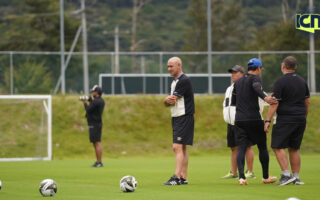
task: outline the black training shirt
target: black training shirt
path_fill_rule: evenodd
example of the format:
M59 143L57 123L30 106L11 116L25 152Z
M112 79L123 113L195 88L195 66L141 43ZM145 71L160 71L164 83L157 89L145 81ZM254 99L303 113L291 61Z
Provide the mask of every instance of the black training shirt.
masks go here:
M295 121L305 117L306 111L305 103L305 99L310 97L310 93L307 85L304 79L295 73L287 73L278 79L275 83L273 89L274 97L278 99L279 103L277 110L277 121L288 121L286 120Z
M84 105L86 112L86 116L88 123L89 124L93 124L91 123L98 124L102 123L102 115L104 108L105 104L104 100L100 97L97 98L94 98L92 102L90 102L89 106L88 104L84 104Z
M172 116L176 117L177 116L187 115L191 115L195 113L194 96L193 89L191 81L185 74L181 74L177 79L172 81L171 88L171 95L177 96L178 100L176 104L171 108Z
M232 105L236 105L236 112L235 121L245 121L258 120L262 120L260 112L259 101L259 97L263 99L267 96L266 95L265 93L262 89L261 80L260 76L249 74L245 74L244 76L237 80L235 84L234 83L234 88L232 98Z

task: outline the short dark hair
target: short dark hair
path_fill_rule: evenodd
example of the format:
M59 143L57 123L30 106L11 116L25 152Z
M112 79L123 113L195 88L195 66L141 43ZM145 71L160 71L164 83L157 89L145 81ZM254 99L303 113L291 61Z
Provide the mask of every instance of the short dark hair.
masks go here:
M296 68L296 59L292 56L287 56L283 61L282 63L285 65L286 69L291 70L295 70Z
M248 71L255 71L260 67L248 67Z

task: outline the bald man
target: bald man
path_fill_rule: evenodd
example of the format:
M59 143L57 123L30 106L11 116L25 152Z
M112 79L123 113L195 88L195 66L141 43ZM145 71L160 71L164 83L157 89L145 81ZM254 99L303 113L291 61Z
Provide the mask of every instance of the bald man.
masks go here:
M165 98L164 101L165 106L170 106L171 108L172 123L173 135L173 150L175 154L176 167L175 174L166 182L162 185L175 185L188 184L187 178L188 164L189 160L187 150L187 145L193 145L194 127L194 99L193 88L190 80L182 71L182 62L180 58L176 57L173 57L168 60L167 67L168 65L168 71L174 78L171 85L171 91L170 95Z

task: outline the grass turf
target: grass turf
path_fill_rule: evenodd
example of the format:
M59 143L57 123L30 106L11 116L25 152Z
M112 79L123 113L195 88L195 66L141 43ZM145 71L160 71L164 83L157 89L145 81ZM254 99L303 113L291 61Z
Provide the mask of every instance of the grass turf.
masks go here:
M104 152L110 157L152 155L168 156L172 154L169 147L172 142L172 133L170 113L169 108L164 107L162 101L165 96L141 96L105 96L106 106L103 115L102 143ZM0 102L0 115L3 116L0 121L0 156L4 158L9 157L34 157L45 152L46 145L41 145L46 138L43 134L39 134L40 130L46 130L45 127L41 129L41 117L44 110L42 102L28 101L23 104L12 101L4 100ZM87 159L92 157L92 144L89 143L88 136L88 128L85 116L85 111L82 104L78 99L78 95L72 95L62 96L58 95L53 97L53 120L52 124L53 150L54 159ZM226 144L226 124L223 120L222 110L223 96L195 96L195 103L196 108L195 119L195 129L194 144L190 154L195 155L220 151L223 152L228 151ZM302 144L301 151L305 153L320 153L320 129L318 120L320 117L320 96L312 96L307 127ZM264 115L265 117L268 109L266 106ZM270 145L270 133L268 139Z
M223 155L191 156L190 160L189 179L190 184L181 186L161 186L162 182L166 181L173 173L174 161L173 157L151 157L111 158L104 160L105 168L89 168L93 161L85 160L63 160L27 162L4 162L0 163L0 178L2 181L2 188L0 192L0 200L34 200L44 198L39 194L38 187L41 180L47 178L52 178L58 183L58 194L50 199L74 200L107 199L117 200L125 199L152 200L157 199L161 200L166 199L193 199L204 200L208 199L267 200L283 200L289 197L297 197L303 200L311 200L320 199L318 167L320 163L320 155L302 155L302 163L301 178L306 184L302 186L291 185L279 187L272 185L263 185L260 183L261 179L261 170L256 153L254 168L257 178L249 180L249 186L239 186L236 179L228 180L219 178L229 171L229 156ZM139 184L137 190L133 193L124 193L119 190L119 181L121 177L129 174L135 176ZM274 156L271 154L270 165L270 174L279 176L280 170Z

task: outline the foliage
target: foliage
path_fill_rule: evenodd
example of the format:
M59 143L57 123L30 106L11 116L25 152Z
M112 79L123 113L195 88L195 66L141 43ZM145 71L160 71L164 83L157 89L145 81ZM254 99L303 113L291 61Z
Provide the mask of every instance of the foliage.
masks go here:
M0 43L0 50L6 50L51 51L60 51L60 30L59 7L58 1L46 0L24 0L17 5L19 5L16 12L20 14L7 14L1 23L1 27L4 31L2 35L2 43ZM65 18L65 37L66 49L70 48L71 43L75 34L79 22L76 22L66 15Z
M52 86L51 72L44 66L44 63L36 63L28 60L24 63L14 68L14 77L13 75L14 83L14 87L19 89L15 93L26 94L41 93L45 94L50 93ZM5 86L9 88L10 86L10 72L8 68L5 73Z
M288 1L287 21L284 22L281 7L283 1L271 0L254 1L250 0L235 1L229 0L212 0L212 51L301 50L309 50L309 34L295 29L294 21L295 13L308 13L308 1ZM137 19L136 41L140 42L135 51L207 51L207 0L191 0L187 1L175 0L156 0L145 4L138 14ZM8 1L0 0L1 7L0 12L0 50L53 51L60 51L59 2L50 0L18 0ZM132 10L132 1L122 0L97 0L93 1L86 1L86 11L88 34L88 51L114 51L114 29L118 24L119 28L120 51L130 51L131 42ZM73 56L66 72L67 79L66 83L67 91L73 93L82 91L83 85L82 81L83 77L82 60L81 56ZM78 1L65 0L65 35L66 51L69 49L80 21L80 16L71 14L73 10L78 10L80 6ZM57 81L60 74L60 56L46 56L14 55L14 65L23 64L27 59L42 63L52 74L52 80ZM250 55L244 56L214 55L212 59L212 72L217 73L225 73L226 69L236 64L246 65L247 60L258 55ZM113 63L110 56L100 57L89 57L90 84L97 83L98 73L109 73ZM187 56L181 55L187 73L207 73L207 59L206 55ZM285 55L262 55L262 60L269 65L267 69L274 68L264 72L265 82L270 89L273 81L272 73L278 72L277 67ZM132 60L130 56L120 56L120 73L126 73L131 72ZM2 56L0 70L0 84L4 83L4 72L9 66L7 56ZM307 58L303 55L298 55L301 74L306 77ZM158 56L145 61L150 65L149 72L158 72ZM315 49L320 49L319 30L315 34ZM317 55L316 57L317 79L320 80L320 67ZM314 1L315 13L320 11L320 1ZM140 56L135 56L135 65L140 66ZM76 47L76 51L81 51L81 38ZM170 55L163 55L163 66ZM135 69L136 73L140 73L140 69ZM316 81L319 89L320 81Z

